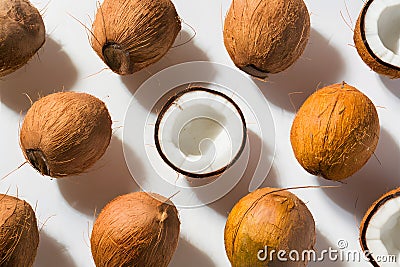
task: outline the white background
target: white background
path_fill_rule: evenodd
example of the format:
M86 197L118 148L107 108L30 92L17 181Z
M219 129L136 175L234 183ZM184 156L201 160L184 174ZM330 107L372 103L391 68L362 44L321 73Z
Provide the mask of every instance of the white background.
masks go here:
M148 68L128 77L120 77L108 70L100 72L105 66L91 49L85 29L72 16L89 27L96 11L96 2L87 0L51 1L34 0L34 4L43 12L48 36L45 45L27 66L0 80L1 95L0 112L1 129L0 148L0 178L25 161L18 145L18 129L24 113L31 105L24 92L33 99L60 90L84 91L94 95L106 102L113 120L114 135L105 156L86 174L61 180L56 180L41 176L27 164L0 183L0 192L19 196L35 206L40 228L40 244L35 267L69 267L94 266L89 247L89 237L94 217L95 210L99 211L109 200L121 194L139 190L126 167L122 149L122 131L124 115L130 100L140 84L153 74L169 66L188 61L203 60L234 66L223 46L222 31L223 19L230 2L229 0L174 0L178 13L183 21L195 29L197 35L191 42L173 49L159 62ZM353 28L363 0L347 1L306 1L311 17L311 37L305 52L295 65L281 74L271 75L267 83L255 81L269 102L274 116L277 140L275 161L268 177L262 186L275 186L326 185L331 183L308 174L300 167L293 155L289 140L290 127L296 111L308 95L323 85L344 81L358 88L371 98L377 107L381 124L381 135L376 153L362 170L348 180L339 189L303 189L295 192L308 206L315 218L317 229L317 250L336 248L339 240L347 240L349 250L359 250L358 239L359 223L366 209L382 194L400 184L400 152L398 138L400 127L398 116L400 112L400 81L389 80L374 73L362 62L353 46L352 31L346 24L345 19ZM249 181L244 179L228 195L213 204L195 209L180 209L181 227L180 243L170 266L179 267L229 266L223 243L223 230L228 212L239 199L246 194ZM310 266L366 266L365 262L326 262L320 263L311 263ZM180 44L188 40L193 33L186 25L175 43Z

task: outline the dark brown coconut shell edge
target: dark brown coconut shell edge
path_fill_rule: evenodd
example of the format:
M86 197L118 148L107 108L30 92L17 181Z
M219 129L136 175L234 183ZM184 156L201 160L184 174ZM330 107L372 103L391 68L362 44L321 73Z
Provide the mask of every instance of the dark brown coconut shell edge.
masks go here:
M241 67L237 65L238 68L248 74L252 76L257 78L264 79L268 78L269 72L265 72L265 71L256 67L255 65L251 64L243 67Z
M380 265L374 259L372 254L369 250L366 240L366 232L368 228L368 226L372 218L379 209L380 208L388 201L394 198L400 197L400 188L397 188L391 191L390 191L382 196L376 201L372 204L365 214L363 219L360 225L360 237L359 239L361 247L364 252L370 252L365 254L371 264L376 267L380 267Z

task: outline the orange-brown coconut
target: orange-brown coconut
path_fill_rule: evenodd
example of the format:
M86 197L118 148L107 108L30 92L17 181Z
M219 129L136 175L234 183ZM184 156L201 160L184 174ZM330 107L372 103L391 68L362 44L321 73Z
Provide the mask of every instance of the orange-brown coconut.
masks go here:
M95 163L104 153L109 144L111 136L111 119L109 113L105 104L97 98L91 95L85 93L69 92L61 92L48 95L35 102L28 111L25 118L20 131L20 145L26 159L30 162L33 167L43 175L47 175L56 178L66 176L79 174L83 172Z
M18 69L27 63L32 56L41 48L45 41L45 27L41 16L37 9L27 0L2 0L0 3L0 77L4 76Z
M101 59L115 72L121 75L131 74L144 68L158 61L165 55L172 45L181 28L181 23L177 13L173 4L170 0L105 0L97 12L93 25L92 31L93 35L91 42L92 47Z
M298 267L307 265L307 258L303 262L302 258L291 261L288 254L292 250L299 252L300 256L305 251L311 251L315 243L315 223L312 215L306 206L297 196L283 189L269 188L262 188L251 193L242 198L234 207L230 213L226 223L224 236L226 253L233 267L238 267L249 266L253 267L278 266L294 266ZM277 252L281 250L285 251L288 261L284 262L280 262L276 257ZM269 253L275 249L275 253ZM268 256L264 256L266 252Z
M252 76L263 78L267 77L268 73L277 73L286 69L290 66L300 57L304 50L308 41L310 32L310 17L306 6L303 0L233 0L229 10L225 19L224 30L224 40L225 46L231 58L236 66Z
M322 88L311 95L304 103L297 113L292 125L290 137L291 142L294 153L298 161L309 173L323 177L327 179L336 181L344 179L352 175L360 169L368 160L374 152L378 142L380 129L379 120L375 106L367 96L355 88L343 82L340 84L335 84Z
M32 266L35 259L39 242L39 235L35 213L32 208L27 202L11 196L0 194L0 266L5 267L28 267Z
M364 5L359 15L354 31L353 39L358 53L363 61L374 71L382 75L387 76L391 78L400 78L400 66L395 65L390 62L384 60L372 50L367 38L365 30L366 22L365 18L367 12L374 0L368 0ZM392 19L392 24L395 24L399 19ZM397 34L393 31L392 35L394 36ZM380 19L375 16L375 20ZM372 22L375 23L379 23L376 21Z
M120 196L116 198L106 205L99 215L94 224L91 236L91 247L92 253L96 266L101 267L105 266L112 267L126 266L155 267L167 267L176 249L178 243L180 227L180 222L178 216L178 211L171 201L157 194L150 194L143 192L136 192Z

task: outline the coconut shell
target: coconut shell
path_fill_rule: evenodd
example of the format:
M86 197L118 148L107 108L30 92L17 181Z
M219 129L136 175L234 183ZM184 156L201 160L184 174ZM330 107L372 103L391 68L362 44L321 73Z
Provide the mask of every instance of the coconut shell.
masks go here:
M294 261L280 262L274 256L270 262L269 256L265 261L259 260L257 256L260 250L264 250L267 246L269 251L276 250L274 251L284 250L287 254L292 250L297 250L300 254L306 250L312 250L316 240L315 229L315 223L312 215L304 203L295 195L283 189L267 188L262 188L251 193L242 198L234 207L230 213L226 223L224 236L226 253L233 267L238 267L249 266L253 267L278 266L306 266L308 261Z
M36 52L41 48L45 41L45 27L41 16L38 10L32 6L30 2L26 0L2 0L0 3L0 77L4 76L18 69L27 63Z
M233 0L225 19L224 30L224 44L231 58L236 66L252 76L263 78L267 77L267 73L277 73L286 69L294 63L301 55L305 49L310 33L310 17L306 6L303 0Z
M297 160L305 170L312 174L324 177L326 179L338 181L346 178L352 175L364 166L375 150L378 142L380 129L379 120L375 106L368 97L354 87L350 86L343 82L342 84L335 84L322 88L311 95L304 103L297 113L292 125L290 137L292 147Z
M382 196L372 204L365 214L360 225L360 237L359 239L361 247L364 252L370 252L365 254L369 261L373 266L377 267L381 266L375 261L374 256L369 249L367 245L366 239L366 235L367 229L369 226L372 218L379 209L380 208L388 201L394 198L400 197L400 188L395 189L388 192Z
M39 242L39 235L35 213L32 208L27 202L11 196L0 194L0 266L5 267L28 267L32 266L35 259Z
M115 72L121 75L131 74L140 70L160 60L167 52L173 44L175 39L181 28L181 23L173 3L169 0L105 0L98 10L93 24L91 45L100 58Z
M366 39L365 30L365 15L367 11L373 0L368 0L361 11L356 24L353 37L356 49L361 58L371 69L379 74L387 76L391 78L400 78L400 67L392 65L382 60L376 55L374 53L371 49Z
M210 183L218 178L226 171L237 162L241 155L244 149L246 143L247 133L246 121L243 113L240 108L231 98L220 92L207 88L194 86L181 91L170 98L166 102L159 113L155 124L154 135L155 145L158 152L164 162L168 165L175 171L185 176L188 181L197 183L198 179L202 179L202 183ZM182 110L182 108L177 104L182 96L188 93L195 92L206 92L212 95L224 98L225 102L231 104L235 108L237 112L240 117L242 124L242 129L237 129L243 132L243 137L241 141L241 145L239 149L236 154L229 163L221 168L217 169L212 169L211 171L198 173L199 172L191 172L181 169L181 166L177 166L173 163L170 160L163 150L162 145L163 141L160 133L163 129L160 129L160 124L164 117L166 113L169 109L177 107ZM204 114L200 115L203 116Z
M112 132L111 127L112 122L106 106L103 102L91 95L85 93L69 92L61 92L48 95L35 102L28 111L25 118L20 131L20 145L25 157L35 169L43 175L47 175L55 178L79 174L86 170L96 162L105 152L110 142Z
M143 192L136 192L120 196L116 198L106 205L99 215L94 224L91 236L91 248L94 261L97 267L101 267L105 266L112 267L126 266L149 267L167 267L176 249L178 243L180 227L180 222L178 216L178 211L171 201L157 194L150 194Z

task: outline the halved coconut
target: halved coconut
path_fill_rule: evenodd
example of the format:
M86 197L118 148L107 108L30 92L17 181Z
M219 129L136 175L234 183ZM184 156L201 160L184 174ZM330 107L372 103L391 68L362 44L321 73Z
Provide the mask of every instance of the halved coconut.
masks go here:
M244 148L247 135L247 130L244 116L238 105L230 98L221 92L201 87L194 87L184 90L169 99L160 112L157 119L155 129L155 143L158 151L163 160L172 168L176 171L190 178L206 178L216 177L221 174L228 168L236 162Z
M370 262L374 266L388 267L389 266L400 266L400 210L400 187L385 194L375 202L373 204L366 213L362 221L360 228L360 243L362 248Z
M359 54L365 63L374 71L380 74L388 76L392 78L400 78L400 26L400 0L378 0L380 1L368 0L364 6L359 16L354 33L354 39L355 45Z

